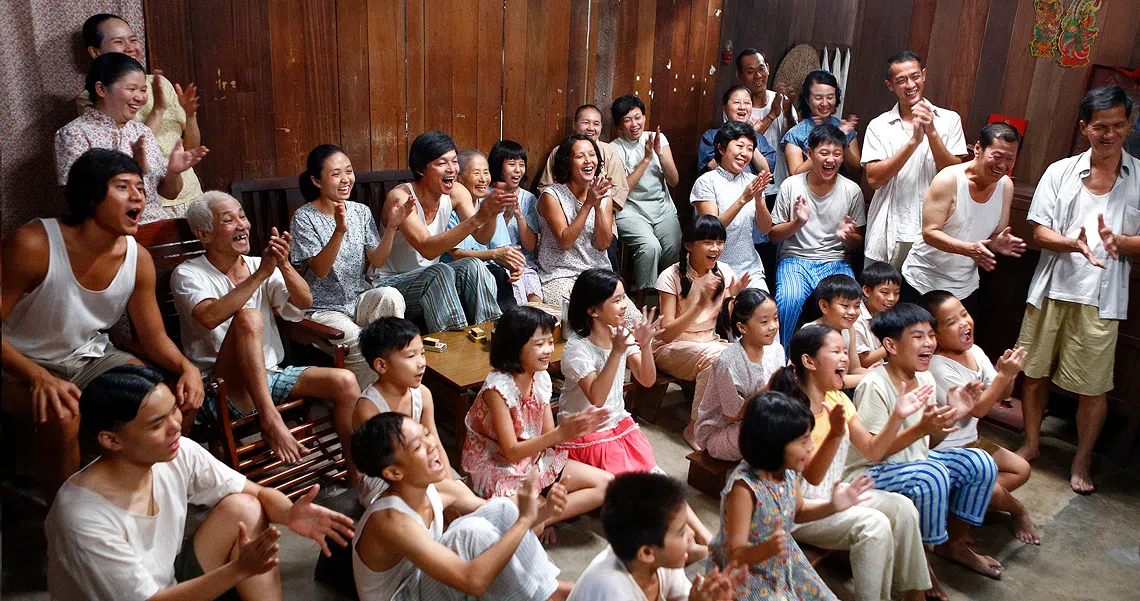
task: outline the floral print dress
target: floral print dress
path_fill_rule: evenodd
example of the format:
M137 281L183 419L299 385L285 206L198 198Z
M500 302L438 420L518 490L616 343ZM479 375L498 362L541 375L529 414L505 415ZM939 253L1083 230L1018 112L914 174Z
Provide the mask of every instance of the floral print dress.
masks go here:
M508 461L503 454L493 422L491 409L484 399L485 392L490 389L500 394L507 404L518 442L528 440L542 435L545 416L549 409L552 391L551 379L547 371L536 372L533 377L530 396L523 398L512 374L492 370L485 381L465 419L467 433L462 455L462 467L471 477L472 490L481 497L513 496L521 486L533 465L538 471L540 488L545 489L557 481L567 462L567 451L552 447L514 462Z
M801 476L795 471L785 470L783 480L777 483L763 478L746 462L742 462L732 472L722 493L720 529L710 546L711 558L715 566L724 569L728 563L725 500L737 480L744 483L754 496L755 502L748 540L749 545L760 544L772 535L776 518L782 518L784 528L789 532L794 522L796 511L796 494ZM790 534L787 538L787 558L773 557L750 567L744 591L736 598L743 601L836 601L836 597L822 581Z

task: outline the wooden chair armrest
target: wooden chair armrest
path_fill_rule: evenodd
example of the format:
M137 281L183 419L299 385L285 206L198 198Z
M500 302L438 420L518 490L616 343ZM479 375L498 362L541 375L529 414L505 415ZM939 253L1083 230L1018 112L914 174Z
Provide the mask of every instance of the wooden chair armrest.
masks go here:
M300 321L295 322L279 319L278 326L283 335L292 340L304 344L313 344L319 346L325 346L344 339L344 332L338 329L327 326L306 318Z

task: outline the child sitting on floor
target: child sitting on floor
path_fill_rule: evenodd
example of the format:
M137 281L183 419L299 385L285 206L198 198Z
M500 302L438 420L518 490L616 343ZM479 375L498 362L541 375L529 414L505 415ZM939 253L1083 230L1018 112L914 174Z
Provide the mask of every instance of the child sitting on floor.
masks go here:
M625 407L624 392L624 376L627 363L637 382L646 387L652 386L657 378L653 355L641 349L650 347L653 339L659 332L660 319L654 321L652 310L644 311L639 327L632 333L624 327L628 300L622 279L610 270L593 268L579 275L570 295L569 308L569 323L576 335L564 348L561 365L565 383L560 400L560 421L592 407L603 407L609 410L608 420L596 431L564 444L570 458L599 468L615 475L627 472L658 470L651 444ZM691 510L687 513L698 545L707 545L712 535ZM695 551L690 553L690 561L700 559Z
M704 577L697 575L695 582L690 582L684 571L694 534L688 526L684 485L671 477L657 473L631 472L617 477L607 488L601 516L603 530L609 546L595 557L575 583L567 601L682 601L729 601L736 598L734 591L744 581L744 570L731 569L725 572L715 569Z
M947 391L948 407L927 407L926 412L912 414L902 421L902 429L890 446L885 460L876 460L863 454L858 447L849 451L845 477L851 479L870 474L877 489L904 494L913 501L919 512L923 543L933 546L939 556L996 579L1001 576L1001 564L991 557L977 554L967 546L970 526L981 525L997 479L997 467L993 459L982 450L965 448L930 450L929 438L956 430L957 413L953 407L975 403L983 388L977 381ZM934 377L927 371L936 346L931 317L927 311L911 303L901 303L872 318L872 332L881 339L888 354L887 363L869 372L856 389L855 401L860 419L870 433L876 434L890 428L896 406L907 391L935 383ZM944 598L938 582L929 595Z
M714 564L724 570L731 561L748 567L747 594L738 598L752 600L836 600L835 596L824 584L795 541L785 533L784 526L821 519L850 508L868 499L867 492L873 487L870 478L858 478L852 484L837 482L828 501L805 501L801 494L801 475L814 449L812 440L813 416L807 405L782 393L762 392L748 402L741 425L740 447L744 460L731 473L722 494L720 530L710 547Z
M729 343L717 334L717 319L725 300L735 296L751 282L750 273L742 274L738 277L728 265L719 261L727 234L725 227L714 215L697 215L683 234L680 261L661 272L656 285L660 298L662 332L659 337L661 342L653 351L654 359L664 372L683 380L696 381L689 423L683 433L684 440L695 450L700 450L695 435L695 426L709 380L709 367Z
M861 276L862 280L863 299L859 317L854 325L855 337L855 345L859 363L864 368L871 369L886 358L886 352L878 338L871 332L870 323L873 316L894 306L899 300L902 278L897 268L886 262L874 261L864 269Z
M740 422L747 399L766 388L772 375L785 364L785 353L778 339L779 323L776 304L773 298L760 289L749 288L740 292L734 301L727 303L722 313L720 326L725 336L737 340L717 357L710 371L709 385L699 411L695 432L697 443L714 458L729 461L740 461L739 438Z
M1028 481L1031 469L1027 461L1015 453L979 437L977 429L978 419L986 415L998 402L1009 397L1027 352L1021 347L1006 350L999 360L996 370L982 349L974 343L974 322L971 315L954 295L946 291L936 290L923 295L919 303L936 319L935 332L938 344L937 354L931 358L930 371L937 381L939 405L947 405L945 390L977 380L986 387L974 407L959 407L964 416L958 422L958 431L949 434L934 446L937 450L965 447L981 448L993 457L999 470L990 509L1009 513L1013 519L1016 538L1028 544L1040 544L1040 538L1023 504L1011 493Z
M519 306L507 310L497 324L490 343L490 363L494 370L489 374L466 416L466 438L462 453L462 467L470 475L473 492L483 497L501 496L514 497L530 471L537 471L539 488L543 490L564 478L568 494L562 520L599 508L612 474L568 458L567 452L558 445L596 431L608 419L608 409L592 407L566 417L555 427L550 405L552 386L548 368L554 349L554 318L538 308Z
M904 419L922 408L935 391L929 385L918 388L901 397L885 427L873 436L860 420L853 404L842 390L843 379L849 360L840 332L829 326L812 324L798 330L789 341L790 365L779 370L769 385L771 390L785 393L811 408L815 421L812 438L815 449L804 472L803 497L809 500L827 500L835 483L841 481L850 446L854 445L866 456L878 459L885 457ZM914 504L906 496L872 489L866 503L823 519L793 527L792 534L796 540L822 548L849 550L856 598L860 601L877 601L891 598L891 590L905 591L905 599L922 601L931 583Z
M362 355L377 375L377 381L363 389L353 411L351 429L355 432L370 418L380 413L391 411L399 412L420 423L437 438L438 431L434 418L434 407L432 393L422 382L426 362L419 328L411 320L395 317L382 317L363 327L358 338ZM357 486L359 503L366 508L388 485L382 478L363 477ZM448 459L445 453L441 458L450 476L451 472Z
M854 326L858 318L862 299L862 289L853 277L843 274L837 274L823 278L805 303L796 328L797 330L807 324L817 324L828 325L841 333L849 357L856 357ZM848 365L844 382L844 389L856 387L867 370L855 362Z

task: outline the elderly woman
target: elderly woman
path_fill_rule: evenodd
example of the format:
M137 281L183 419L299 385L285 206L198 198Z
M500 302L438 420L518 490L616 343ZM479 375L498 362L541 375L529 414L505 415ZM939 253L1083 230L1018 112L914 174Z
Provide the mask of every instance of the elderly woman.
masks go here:
M343 151L334 145L319 145L308 154L305 172L299 176L300 191L308 202L294 213L290 226L293 241L289 260L303 275L311 290L313 298L309 319L345 332L342 342L350 347L345 367L354 373L362 390L376 380L376 375L360 352L358 337L362 327L383 316L404 316L405 302L399 291L391 288L373 288L366 276L368 268L383 265L391 252L394 236L393 227L380 238L371 210L366 205L349 200L355 179L351 161ZM398 225L407 217L409 207L389 206L388 222Z
M743 85L736 85L729 88L722 97L722 105L725 121L737 121L751 124L753 109L752 97L749 88ZM757 135L757 143L752 160L745 168L745 172L753 174L765 171L771 171L777 160L777 154L765 137ZM715 156L714 139L720 128L706 130L700 141L698 152L698 169L702 172L715 170L719 165Z
M134 120L139 110L148 100L146 76L138 61L124 54L114 52L101 55L94 60L86 79L86 88L95 105L84 109L84 113L56 132L55 143L56 163L59 185L66 185L68 171L77 158L90 148L104 148L132 155L143 169L146 204L140 219L142 223L183 216L184 206L164 207L160 197L178 198L183 186L182 173L197 164L207 152L206 147L200 146L190 151L184 150L181 141L177 142L168 159L162 152L154 133L142 123Z
M815 126L824 123L829 123L839 128L846 135L846 141L843 164L850 170L857 170L860 166L861 152L855 129L858 121L856 115L849 115L846 120L842 120L835 114L839 105L842 101L842 92L834 75L826 70L812 70L805 78L799 98L799 113L803 118L798 124L790 129L781 140L781 147L784 153L790 175L811 171L810 151L808 147L808 137Z
M143 123L153 131L164 156L169 156L180 139L185 150L193 150L201 146L201 136L196 115L199 99L196 86L191 84L184 88L167 80L158 69L146 77L148 97L133 119ZM92 59L109 52L124 53L143 64L142 46L138 37L127 21L116 15L101 13L89 17L83 25L82 34L86 50ZM201 185L193 169L182 172L183 188L176 199L162 198L163 207L185 205L202 193ZM80 115L92 104L91 97L85 89L75 99Z

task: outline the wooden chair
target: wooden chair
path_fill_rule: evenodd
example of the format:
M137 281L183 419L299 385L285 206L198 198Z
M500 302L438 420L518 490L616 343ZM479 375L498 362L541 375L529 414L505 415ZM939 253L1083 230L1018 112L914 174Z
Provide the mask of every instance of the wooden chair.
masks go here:
M279 490L291 498L296 498L314 482L326 482L343 478L345 469L343 453L329 416L317 418L312 414L314 399L299 399L277 406L295 438L310 450L303 461L294 465L287 465L272 455L266 443L259 438L251 442L242 443L259 432L257 414L234 420L229 419L224 380L216 379L207 387L207 394L213 394L219 413L218 420L209 420L198 432L198 438L208 441L213 452L233 468L259 484ZM151 253L156 269L156 295L166 331L176 344L180 342L180 325L170 284L172 272L182 262L204 254L205 250L184 219L173 219L141 225L135 239ZM299 322L290 322L278 319L278 326L285 340L320 345L332 356L334 366L343 367L346 348L334 342L344 337L342 332L306 319Z

